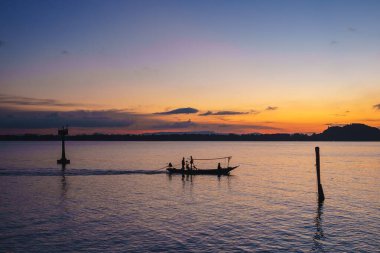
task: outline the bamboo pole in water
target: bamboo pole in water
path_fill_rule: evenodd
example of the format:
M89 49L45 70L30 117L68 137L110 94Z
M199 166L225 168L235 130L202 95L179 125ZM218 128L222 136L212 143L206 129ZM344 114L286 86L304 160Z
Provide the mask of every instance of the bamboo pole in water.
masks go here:
M318 194L318 198L319 202L325 201L324 200L325 198L322 185L321 183L320 170L320 156L319 147L315 147L316 159L316 166L317 180Z

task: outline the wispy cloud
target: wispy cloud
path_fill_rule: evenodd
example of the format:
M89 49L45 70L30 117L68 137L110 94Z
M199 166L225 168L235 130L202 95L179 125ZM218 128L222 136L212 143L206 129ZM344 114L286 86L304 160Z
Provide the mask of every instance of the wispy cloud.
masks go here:
M69 103L63 102L53 99L46 99L34 98L10 95L0 94L0 105L15 106L48 106L63 107L67 107L84 106L84 104L76 103Z
M169 111L163 112L158 112L153 114L163 115L167 115L184 114L194 114L199 112L200 111L194 108L188 107L186 108L180 108Z
M326 123L325 125L329 126L330 127L341 127L346 125L346 124L332 123Z
M350 112L351 111L347 110L342 112L331 114L329 115L336 117L346 117Z
M269 111L273 111L278 109L278 107L274 106L268 106L265 110Z
M66 50L61 50L61 54L64 55L69 55L69 52Z
M187 121L171 122L155 125L152 126L151 129L158 130L162 130L179 129L184 129L192 127L196 127L194 126L198 125L190 120L190 119Z
M374 122L380 122L380 118L377 119L373 118L362 118L364 119L360 119L359 121L363 121Z
M357 30L357 29L353 27L349 27L346 29L350 32L356 32Z
M380 104L377 104L373 106L374 109L379 110L380 110Z
M223 128L228 128L232 130L243 129L252 131L255 130L255 131L262 130L274 130L278 131L283 130L280 128L263 125L251 124L218 124L218 127Z
M237 115L249 114L249 112L232 111L216 111L218 112L207 111L207 112L199 114L199 116L209 116L213 115L218 116Z

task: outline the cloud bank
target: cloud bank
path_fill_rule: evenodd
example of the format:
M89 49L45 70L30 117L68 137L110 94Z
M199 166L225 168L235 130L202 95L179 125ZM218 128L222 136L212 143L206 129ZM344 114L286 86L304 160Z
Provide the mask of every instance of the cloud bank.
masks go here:
M65 125L75 129L81 129L81 131L101 131L107 133L119 132L120 133L139 133L159 131L174 131L178 130L195 131L209 131L229 133L250 132L261 130L281 130L281 129L269 126L258 124L225 124L218 122L194 122L191 118L185 121L181 120L175 120L171 117L164 117L167 115L190 114L195 114L199 116L228 116L258 113L257 111L244 112L242 111L209 111L199 114L199 110L191 107L179 108L164 112L140 114L124 110L113 109L103 110L76 110L62 111L63 107L83 106L78 103L67 103L52 99L43 99L0 94L0 129L3 133L22 132L27 133L31 131L49 131ZM45 109L38 109L39 106ZM270 110L274 110L273 106Z
M186 121L172 121L158 118L151 114L138 114L116 109L110 110L91 110L55 111L27 111L4 108L0 108L0 129L4 133L21 132L27 133L36 130L42 130L55 129L65 125L75 129L86 129L91 132L95 130L107 133L111 133L115 131L127 133L161 131L174 131L178 130L195 131L209 131L229 133L254 132L261 130L282 130L279 128L257 124L227 124L200 122L194 122L190 119Z
M0 128L11 129L41 129L56 128L64 125L68 125L72 127L95 128L101 128L106 127L110 128L119 127L127 127L132 125L134 121L132 114L115 110L93 111L88 111L82 110L61 112L55 111L24 111L0 109Z

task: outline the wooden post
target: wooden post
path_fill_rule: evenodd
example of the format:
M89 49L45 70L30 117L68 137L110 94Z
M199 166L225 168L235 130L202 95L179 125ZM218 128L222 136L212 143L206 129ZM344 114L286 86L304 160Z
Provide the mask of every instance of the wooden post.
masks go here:
M325 201L324 200L325 198L321 182L320 173L320 156L319 147L315 147L316 159L316 166L317 178L318 194L318 198L319 202Z

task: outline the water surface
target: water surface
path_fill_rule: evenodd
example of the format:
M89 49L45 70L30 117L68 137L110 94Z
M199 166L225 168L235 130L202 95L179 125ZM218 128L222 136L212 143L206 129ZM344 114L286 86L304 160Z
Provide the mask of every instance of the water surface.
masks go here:
M230 252L257 251L376 252L380 246L378 235L380 228L380 143L288 142L67 142L67 155L71 162L64 172L56 164L60 151L60 142L0 142L0 251L30 252L85 251L155 251ZM182 180L180 175L169 176L158 169L168 163L178 164L184 155L199 158L233 155L231 163L241 165L230 177L200 176L186 177ZM322 183L325 191L326 199L323 205L317 204L314 148L317 144L321 149ZM216 162L202 162L197 166L207 168L216 168Z

